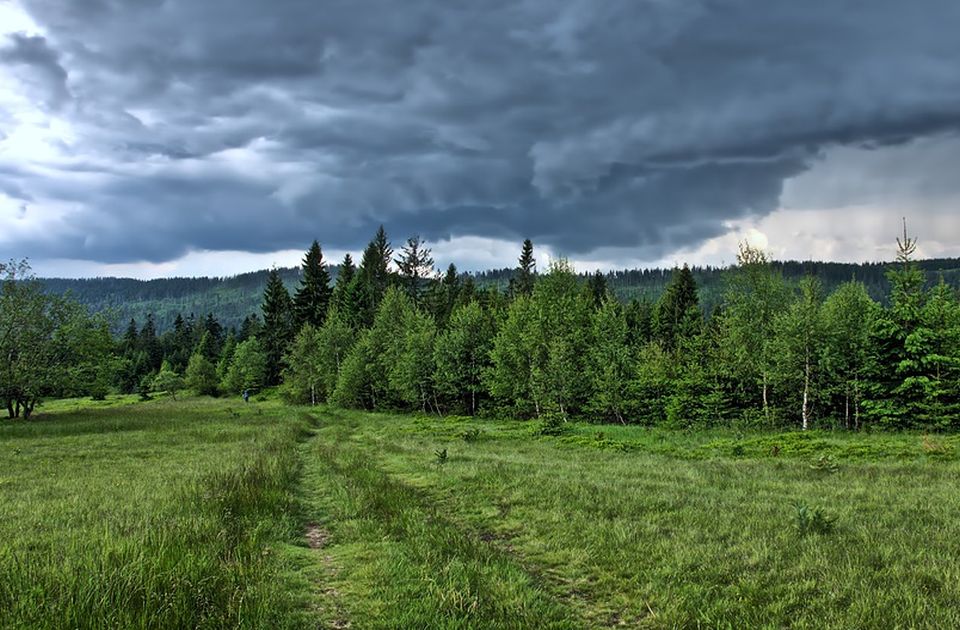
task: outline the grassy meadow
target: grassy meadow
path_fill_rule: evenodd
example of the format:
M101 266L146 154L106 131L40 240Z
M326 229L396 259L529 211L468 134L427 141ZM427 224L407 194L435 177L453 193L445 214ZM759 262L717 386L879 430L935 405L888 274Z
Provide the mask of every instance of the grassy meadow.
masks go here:
M954 437L896 434L680 432L628 427L572 424L557 436L538 436L536 423L376 414L197 398L140 403L131 398L98 403L57 400L32 420L0 423L0 626L31 628L201 627L350 628L547 628L650 627L944 628L960 626L960 441Z

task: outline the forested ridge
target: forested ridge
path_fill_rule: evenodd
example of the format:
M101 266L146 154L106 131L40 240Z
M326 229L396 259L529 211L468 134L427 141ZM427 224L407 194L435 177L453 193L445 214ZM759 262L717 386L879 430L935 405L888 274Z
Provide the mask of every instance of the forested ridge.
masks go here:
M271 271L261 270L230 277L179 277L144 280L111 277L78 279L48 278L41 279L48 291L59 295L68 294L95 312L110 312L118 330L132 318L141 323L151 314L160 333L171 330L178 316L214 314L223 326L239 328L245 317L259 312L261 299ZM887 301L890 288L886 275L887 263L841 263L814 261L771 261L787 280L797 280L807 274L816 275L823 282L825 290L831 291L844 282L853 279L860 281L874 300ZM657 301L671 278L672 270L662 268L617 270L605 273L607 285L618 298L626 302L634 298ZM698 285L701 306L708 314L722 299L724 277L730 273L730 267L692 266L691 270ZM950 286L960 287L960 258L943 258L918 261L930 284L937 283L941 274ZM516 271L513 267L468 273L477 287L495 286L505 291ZM289 291L295 290L302 271L298 268L278 268L278 273ZM340 265L332 264L328 267L331 279L336 280ZM584 281L589 274L579 274Z

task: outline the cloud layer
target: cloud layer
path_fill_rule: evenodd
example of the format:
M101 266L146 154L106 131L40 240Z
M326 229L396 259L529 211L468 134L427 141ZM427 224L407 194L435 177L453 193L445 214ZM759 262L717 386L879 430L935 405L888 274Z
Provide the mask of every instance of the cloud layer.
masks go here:
M314 236L331 249L357 249L381 222L398 238L416 232L432 240L531 238L560 252L587 258L602 250L628 252L630 260L657 260L720 238L739 222L766 217L783 205L785 182L808 180L811 167L844 158L843 151L894 154L926 137L949 141L960 128L960 5L955 0L767 2L739 0L544 0L469 2L456 0L75 0L6 0L8 11L23 11L31 28L6 35L0 48L0 156L0 245L13 254L114 263L170 261L195 250L267 252L301 248ZM848 168L849 179L832 187L834 204L857 204L876 195L875 176ZM910 199L920 204L928 189L915 186Z

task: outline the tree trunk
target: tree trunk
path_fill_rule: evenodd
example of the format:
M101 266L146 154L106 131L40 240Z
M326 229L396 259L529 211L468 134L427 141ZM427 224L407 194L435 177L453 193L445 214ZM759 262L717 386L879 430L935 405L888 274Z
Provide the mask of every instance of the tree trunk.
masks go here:
M847 430L851 430L850 417L850 395L849 388L845 388L845 427Z
M809 426L809 396L810 384L811 366L809 356L805 362L804 384L802 410L802 428L805 432Z
M765 419L769 424L770 416L769 412L768 389L769 389L767 375L764 371L763 376L762 392L763 406Z
M311 402L312 406L316 406L316 388L315 384L311 384Z

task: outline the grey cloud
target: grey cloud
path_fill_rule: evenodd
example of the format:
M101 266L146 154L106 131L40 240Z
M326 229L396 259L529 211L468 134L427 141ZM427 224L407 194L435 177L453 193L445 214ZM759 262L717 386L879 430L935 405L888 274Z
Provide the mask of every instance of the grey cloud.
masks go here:
M60 63L58 54L50 48L46 39L39 36L28 36L21 33L16 33L8 36L9 41L7 45L0 48L0 63L29 69L28 77L37 81L39 100L44 107L57 110L72 98L67 84L68 74Z
M24 170L5 184L37 199L69 200L76 209L23 253L112 262L171 259L192 248L262 251L301 247L315 236L332 249L359 247L381 221L398 239L414 231L433 239L473 235L517 239L528 236L572 255L619 246L651 260L722 233L728 220L769 213L779 202L785 180L805 172L826 150L839 145L881 147L960 130L960 6L953 0L772 2L709 0L679 3L656 0L494 0L479 4L462 0L204 0L23 0L47 38L19 38L14 57L76 99L69 116L78 137L62 170L99 172L103 177L56 183Z

